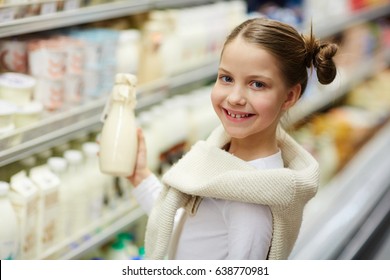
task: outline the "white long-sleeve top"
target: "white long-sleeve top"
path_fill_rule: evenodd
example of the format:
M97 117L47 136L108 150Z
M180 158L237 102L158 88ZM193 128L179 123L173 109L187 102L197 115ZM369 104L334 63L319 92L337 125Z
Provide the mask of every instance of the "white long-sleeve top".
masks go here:
M271 242L273 225L272 224L272 216L270 208L265 205L247 203L210 198L203 198L201 203L195 216L188 216L183 227L178 243L175 258L178 259L207 259L211 260L226 259L266 259ZM155 175L151 175L139 184L140 185L133 189L133 194L144 211L149 214L162 188L162 184ZM283 168L283 162L280 150L279 152L266 158L261 158L248 162L258 169L264 169Z

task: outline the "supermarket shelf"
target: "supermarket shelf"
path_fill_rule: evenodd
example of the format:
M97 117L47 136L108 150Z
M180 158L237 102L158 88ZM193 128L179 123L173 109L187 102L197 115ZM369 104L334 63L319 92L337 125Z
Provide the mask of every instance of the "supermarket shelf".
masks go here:
M122 0L91 6L83 7L76 9L48 14L18 19L2 23L0 23L0 38L32 33L81 24L109 19L147 11L160 8L173 8L205 4L209 3L218 2L218 0L176 0ZM338 17L333 19L329 19L323 23L315 23L315 34L319 37L327 37L337 33L352 25L371 20L390 14L390 5L385 5L354 13L347 17Z
M301 230L295 247L290 257L293 259L335 259L342 250L351 239L380 200L386 193L389 187L390 177L390 158L387 153L388 147L390 140L390 121L356 154L353 160L344 168L342 173L334 177L332 181L327 185L321 188L316 196L310 201L306 207Z
M33 32L43 31L58 28L108 19L146 11L150 9L150 0L133 0L131 1L118 1L75 9L74 10L64 11L42 15L12 20L13 21L5 22L0 24L0 38L5 37L26 34Z
M0 136L0 167L48 149L54 146L62 144L74 138L86 131L95 131L100 130L102 124L100 119L106 100L106 96L100 99L89 101L87 104L50 115L35 125L19 129L11 133ZM218 60L212 60L188 72L166 79L162 79L150 84L138 87L136 112L143 110L151 106L159 103L169 96L172 90L184 86L189 86L194 83L205 83L214 78L217 72Z
M123 0L121 1L115 1L97 5L89 6L71 10L24 18L12 20L8 22L0 23L0 38L48 30L81 24L99 21L148 11L157 8L170 8L218 2L215 0L202 0L198 1L192 0L171 1L135 0Z
M327 18L325 22L313 22L313 30L317 37L321 38L325 38L331 36L340 32L351 26L366 22L389 15L390 13L390 4L386 4L382 5L375 7L365 10L353 12L347 16L336 16Z
M108 227L95 236L90 239L86 242L81 245L76 249L61 257L61 259L67 260L72 259L78 259L87 253L87 252L104 244L117 233L125 229L146 214L141 208L137 207L130 212L122 216L118 216L118 219Z
M123 205L118 206L118 208L107 214L95 223L93 223L75 236L70 237L44 252L38 259L49 259L53 256L59 259L75 259L79 258L86 253L91 250L98 247L106 242L118 232L124 230L140 218L145 215L144 211L132 202L127 203L123 202ZM59 257L55 255L65 248L68 247L77 240L82 240L83 236L87 236L92 232L97 232L94 235L89 237L86 241L84 241L79 245L68 252Z
M152 1L153 8L168 8L166 7L172 8L190 6L201 5L214 2L218 2L218 0L211 1L209 0L195 0L197 1L191 0L156 0Z

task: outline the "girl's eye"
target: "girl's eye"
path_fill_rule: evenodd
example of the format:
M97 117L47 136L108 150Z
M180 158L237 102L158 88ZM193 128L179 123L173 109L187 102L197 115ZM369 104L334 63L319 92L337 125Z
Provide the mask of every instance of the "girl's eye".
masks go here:
M231 83L233 80L231 77L227 76L221 76L220 78L223 82L227 83Z
M264 83L256 81L254 81L250 84L255 88L262 88L266 85Z

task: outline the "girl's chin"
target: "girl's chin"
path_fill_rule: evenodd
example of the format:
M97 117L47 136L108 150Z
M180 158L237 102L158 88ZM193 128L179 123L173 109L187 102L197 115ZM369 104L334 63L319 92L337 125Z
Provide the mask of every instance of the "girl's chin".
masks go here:
M246 133L244 133L243 129L239 127L233 128L235 127L228 126L224 124L223 126L224 126L225 131L231 138L242 139L248 136Z

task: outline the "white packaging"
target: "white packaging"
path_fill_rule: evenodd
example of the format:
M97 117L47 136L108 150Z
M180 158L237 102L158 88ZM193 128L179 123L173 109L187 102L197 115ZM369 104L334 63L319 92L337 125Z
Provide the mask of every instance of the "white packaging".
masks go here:
M16 259L18 254L19 242L19 227L17 218L16 213L10 201L8 196L9 190L9 183L0 181L0 211L1 215L0 224L0 260L9 260Z
M9 39L4 39L0 41L0 57L2 58L0 61L0 71L5 72L11 71L9 72L27 73L27 46L26 41L21 40Z
M10 73L6 73L0 74L0 98L14 103L18 105L23 105L28 103L32 101L33 96L34 88L36 84L36 80L32 77L28 75L19 73L14 73L8 72Z
M28 43L28 49L29 53L28 58L29 69L31 74L35 77L45 78L47 79L54 80L63 79L66 72L66 61L67 55L65 50L61 47L62 41L55 39L39 40L33 40Z
M82 149L85 159L85 173L84 171L85 181L87 186L88 200L89 205L87 209L87 219L91 222L96 222L102 217L103 209L104 196L105 182L107 182L107 175L101 173L99 169L98 155L99 149L99 145L94 142L87 142L82 145Z
M18 219L20 232L19 236L20 240L20 252L19 258L24 260L33 259L38 257L38 189L34 184L27 176L25 171L20 171L20 172L12 176L10 185L11 189L9 197L17 215Z
M62 79L58 79L38 78L36 86L34 92L34 100L35 100L43 104L44 107L48 110L56 110L62 107L64 99L65 89L64 82Z
M78 234L87 226L89 222L87 218L88 201L87 194L87 186L85 182L84 172L84 168L83 155L81 151L72 149L65 151L64 156L67 162L68 166L67 172L64 180L66 185L66 189L68 198L68 212L71 218L69 221L68 230L67 236L70 237Z
M65 177L67 170L67 161L62 157L52 157L48 159L47 164L48 168L55 174L56 174L60 181L59 190L59 212L57 222L57 232L58 242L63 242L68 236L66 235L70 232L71 218L72 218L69 213L69 192L67 191L67 187Z
M60 182L58 177L48 169L46 165L31 168L29 176L33 182L38 187L39 191L38 214L38 251L41 255L54 245L58 241L57 235L57 223L59 212L59 197L58 191Z

